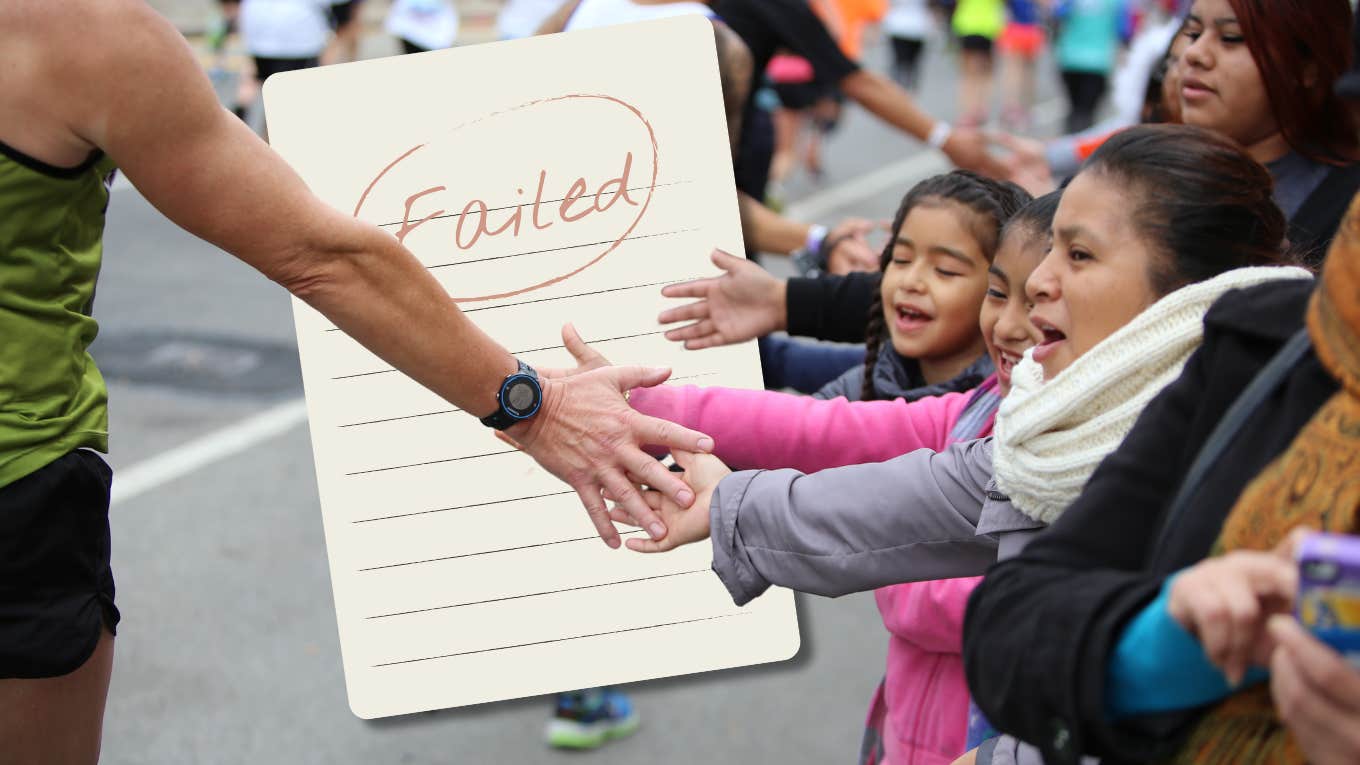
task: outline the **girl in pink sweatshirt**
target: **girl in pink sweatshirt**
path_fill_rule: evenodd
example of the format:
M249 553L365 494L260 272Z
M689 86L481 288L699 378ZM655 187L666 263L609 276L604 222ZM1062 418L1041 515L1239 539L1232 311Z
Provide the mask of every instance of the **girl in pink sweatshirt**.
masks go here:
M980 313L981 339L997 372L974 390L915 400L820 400L768 391L666 386L632 391L630 401L634 409L709 433L716 441L715 455L734 468L794 468L805 473L842 465L881 461L921 448L941 450L956 441L990 436L996 407L1009 388L1011 368L1039 336L1028 320L1024 283L1045 252L1057 194L1030 202L1009 220L991 220L991 249L980 235L971 240L990 261L983 270L984 297L972 303L971 331L976 332ZM886 673L869 710L860 762L898 765L949 763L963 753L969 713L961 653L962 618L967 599L979 577L895 585L874 592L890 640ZM950 345L937 338L967 338L958 326L943 326L953 314L943 291L923 298L930 277L893 278L893 271L919 266L948 271L957 257L943 251L961 243L960 230L987 231L977 220L981 216L949 198L907 196L894 222L894 237L884 255L884 279L877 312L895 349L917 352L923 370ZM949 217L913 214L917 211L946 212L963 225L948 238ZM921 341L923 323L936 340Z

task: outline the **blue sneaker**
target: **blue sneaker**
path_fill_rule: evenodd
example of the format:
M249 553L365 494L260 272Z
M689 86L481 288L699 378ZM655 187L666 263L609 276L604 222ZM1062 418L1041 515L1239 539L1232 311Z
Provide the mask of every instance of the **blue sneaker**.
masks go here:
M624 694L611 688L595 688L557 695L554 716L548 723L546 734L549 745L559 748L578 749L594 749L611 740L626 737L639 728L639 718L628 697Z

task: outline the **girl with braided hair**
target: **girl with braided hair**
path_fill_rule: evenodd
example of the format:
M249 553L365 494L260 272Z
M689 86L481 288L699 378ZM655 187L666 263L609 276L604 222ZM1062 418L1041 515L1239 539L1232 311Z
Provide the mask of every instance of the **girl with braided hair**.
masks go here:
M1031 197L1018 186L985 178L967 171L955 171L925 179L906 193L893 220L892 235L880 258L881 283L867 320L865 363L824 386L814 397L828 400L841 395L851 401L901 398L909 401L978 387L994 370L976 321L987 290L987 274L998 247L1002 225Z

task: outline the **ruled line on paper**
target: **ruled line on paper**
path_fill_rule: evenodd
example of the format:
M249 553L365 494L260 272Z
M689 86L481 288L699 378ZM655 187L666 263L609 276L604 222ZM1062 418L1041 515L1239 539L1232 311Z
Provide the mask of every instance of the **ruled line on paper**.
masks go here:
M360 568L357 572L362 573L465 558L564 544L590 540L600 540L599 534L594 535L518 546L473 552L427 559ZM619 532L619 537L642 533L641 529Z
M515 449L461 456L408 464L383 467L345 473L346 476L355 476L379 472L426 466L437 464L467 460L507 454L520 454L519 450Z
M372 665L372 668L379 668L483 653L549 644L561 642L656 629L740 616L752 615L752 612L737 612L674 622L643 626L583 635L572 636L541 641L465 651L440 655L393 661Z
M627 339L633 339L641 337L660 335L670 330L662 330L600 339L586 340L587 344L600 344ZM388 367L388 369L342 375L330 378L334 381L352 379L396 372L397 370ZM550 346L512 351L512 355L517 355L535 352L566 348L562 343Z
M720 373L715 372L709 372L705 373L668 378L666 383L684 380L696 379L713 376Z
M651 283L611 288L594 291L544 298L540 298L477 308L462 309L462 313L469 313L513 307L524 305L576 298L629 290L683 283L708 278L717 278L712 275L701 275ZM332 327L322 331L327 332L335 332L342 331L337 327Z
M339 428L349 428L394 422L432 416L456 413L464 410L455 407L450 409L369 420L338 425ZM707 372L707 373L670 377L667 382L696 379L717 375L717 372Z
M478 605L584 590L600 588L680 576L711 573L711 569L704 569L657 575L547 591L538 592L460 603L369 616L364 618L368 620L380 619Z
M522 252L490 257L458 261L427 266L429 270L519 257L538 254L543 254L587 247L614 244L618 242L642 240L698 231L697 227L642 235L630 236L617 240L609 240Z
M558 496L575 495L574 489L566 491L512 498L440 508L355 520L350 523L354 524L367 523L443 512L482 507L520 501L524 501Z
M524 305L562 300L572 298L591 296L615 292L661 286L695 280L702 277L689 277L682 279L677 279L620 287L611 288L556 297L540 298L493 306L487 306L476 308L463 309L463 313L470 313Z
M587 344L600 344L614 341L659 335L663 334L670 330L659 330L650 332L641 333L587 341ZM557 345L513 351L514 355L565 348L561 343Z
M459 408L452 408L445 410L385 418L344 424L337 426L341 428L347 428L391 422L402 420L454 413L464 411Z
M624 192L641 191L689 184L695 181L687 179L676 181L645 186L634 187L624 190ZM486 213L533 206L534 202L530 201L516 204L510 204L486 209ZM426 220L435 220L461 217L464 213L451 213L443 215L431 216ZM385 227L402 226L409 221L398 221L397 222L375 224L379 227ZM557 199L545 200L538 200L538 204L551 204L565 201L566 197ZM622 192L610 191L609 195L616 195Z

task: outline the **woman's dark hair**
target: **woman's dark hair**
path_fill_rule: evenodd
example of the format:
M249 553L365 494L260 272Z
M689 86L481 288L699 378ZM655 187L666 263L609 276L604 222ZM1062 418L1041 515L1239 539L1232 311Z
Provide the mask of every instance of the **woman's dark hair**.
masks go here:
M1180 125L1149 125L1128 128L1110 137L1089 159L1080 174L1099 173L1137 197L1130 210L1132 223L1161 257L1155 258L1150 280L1155 293L1162 296L1184 285L1202 281L1232 269L1256 265L1277 265L1285 262L1286 219L1272 198L1272 176L1232 140L1204 128Z
M920 182L904 196L893 220L890 238L880 256L880 273L884 272L891 261L896 239L908 214L917 206L940 206L954 203L974 213L968 224L982 252L989 262L994 257L1000 238L1000 230L1015 212L1032 198L1025 190L1013 183L993 180L969 171L957 170L934 176ZM881 291L877 289L867 318L865 364L861 395L862 400L874 400L873 371L886 331L883 315Z
M1294 151L1316 161L1339 164L1360 159L1360 136L1356 122L1334 91L1335 82L1349 69L1352 55L1351 35L1353 16L1349 0L1229 0L1248 48L1261 76L1274 117L1284 138Z

